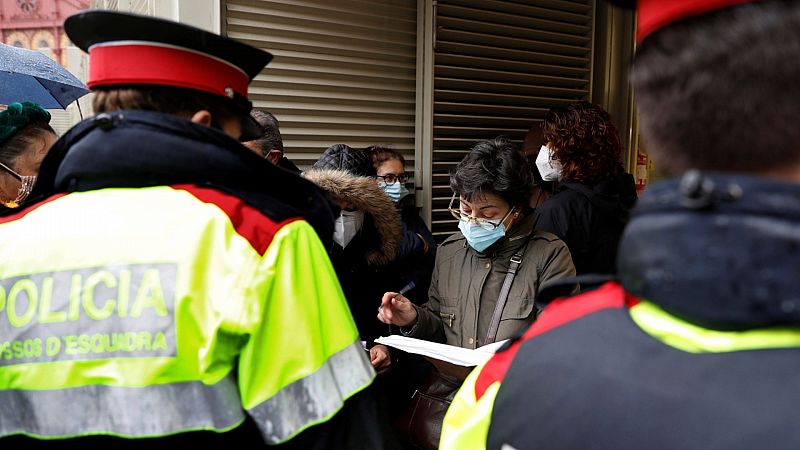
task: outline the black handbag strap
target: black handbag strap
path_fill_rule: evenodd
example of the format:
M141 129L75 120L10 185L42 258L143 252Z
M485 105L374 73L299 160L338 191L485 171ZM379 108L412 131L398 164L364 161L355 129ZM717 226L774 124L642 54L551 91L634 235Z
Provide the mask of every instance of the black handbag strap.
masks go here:
M534 232L532 231L527 237L525 241L511 257L509 267L507 272L495 307L493 313L489 328L485 339L483 345L495 342L503 311L515 276L523 260L523 256L529 242Z

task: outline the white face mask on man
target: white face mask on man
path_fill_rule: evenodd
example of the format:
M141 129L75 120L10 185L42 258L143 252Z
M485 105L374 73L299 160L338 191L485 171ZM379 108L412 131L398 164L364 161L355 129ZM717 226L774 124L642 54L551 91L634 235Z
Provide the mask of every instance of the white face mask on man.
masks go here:
M560 180L562 167L558 160L554 159L552 150L544 144L540 150L536 159L536 166L541 176L544 181L556 181Z
M334 231L333 240L343 248L347 246L357 234L364 222L364 211L348 211L342 210L340 215L336 220L334 226Z

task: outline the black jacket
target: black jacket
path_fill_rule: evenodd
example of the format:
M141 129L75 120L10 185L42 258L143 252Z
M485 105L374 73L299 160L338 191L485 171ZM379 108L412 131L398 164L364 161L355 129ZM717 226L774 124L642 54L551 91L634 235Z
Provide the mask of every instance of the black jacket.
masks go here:
M377 310L384 292L401 289L404 285L399 273L388 269L397 257L401 238L401 222L392 202L378 186L374 179L361 176L355 176L345 170L313 169L304 173L305 177L320 186L332 197L345 201L353 205L354 209L365 212L365 219L359 232L345 248L335 243L331 251L330 257L358 328L362 339L369 342L380 336L389 335L389 326L380 322L377 318Z
M618 266L622 287L611 283L593 292L549 305L524 338L513 345L506 355L494 358L483 386L488 386L498 368L508 367L494 404L487 448L496 449L503 447L569 450L590 448L649 449L800 449L800 430L796 425L796 409L800 398L800 345L796 339L800 323L800 251L800 188L797 184L734 176L712 175L704 180L688 178L654 184L642 198L620 243ZM649 302L681 322L650 321L648 332L635 312L640 300ZM733 331L764 333L733 350L725 346L743 335L719 334ZM766 333L782 332L793 338L773 339L766 345ZM703 346L685 348L686 342Z
M396 272L402 286L391 288L395 290L399 290L410 282L414 281L415 287L406 294L408 298L418 300L421 304L427 296L436 256L437 244L432 234L420 216L411 196L405 201L401 200L397 205L397 210L401 217L402 223L402 236L396 258L385 270ZM426 243L428 248L426 254L425 249Z
M315 227L323 240L331 242L333 219L331 206L324 192L299 176L278 168L219 131L192 123L174 116L144 111L125 111L88 119L75 126L56 143L44 162L30 203L57 193L83 191L114 187L140 187L186 183L212 187L236 195L271 218L302 216ZM389 433L382 419L374 395L374 387L370 386L346 401L342 410L326 422L310 427L279 448L392 448L394 443L386 441ZM22 436L0 439L2 448L220 448L224 446L239 448L263 447L264 443L254 424L249 420L227 433L200 431L144 440L97 436L57 441L39 441Z
M617 178L593 185L568 182L561 183L555 194L543 203L535 212L536 216L535 229L551 232L563 240L568 246L578 275L590 273L610 274L615 273L615 262L619 240L636 199L635 186L631 175L624 173Z
M191 183L214 187L243 198L258 209L302 216L312 225L327 248L332 246L333 221L338 210L321 190L294 174L275 166L251 152L247 154L239 142L212 128L197 125L175 116L150 111L125 111L112 114L102 114L79 123L58 140L43 161L37 182L27 203L33 203L54 193L92 190L109 186L122 187L137 187Z

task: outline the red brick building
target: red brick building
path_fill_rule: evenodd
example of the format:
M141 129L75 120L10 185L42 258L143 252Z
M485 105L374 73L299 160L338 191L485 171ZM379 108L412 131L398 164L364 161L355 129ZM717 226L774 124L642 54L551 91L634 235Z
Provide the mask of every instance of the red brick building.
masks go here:
M19 47L44 50L55 60L66 66L66 54L65 50L68 45L68 40L63 30L63 22L65 18L76 12L90 7L90 0L0 0L0 42Z

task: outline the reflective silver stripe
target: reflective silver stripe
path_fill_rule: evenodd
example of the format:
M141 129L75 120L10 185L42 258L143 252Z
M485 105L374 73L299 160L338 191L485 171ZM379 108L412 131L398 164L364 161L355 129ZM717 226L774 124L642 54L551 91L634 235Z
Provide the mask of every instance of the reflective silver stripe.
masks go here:
M62 437L98 433L136 437L155 436L193 430L222 430L230 428L244 420L244 414L234 377L230 376L213 385L206 385L200 382L189 382L155 385L141 387L89 386L52 390L0 390L0 437L22 433L48 437Z
M285 441L304 428L325 420L340 408L346 399L371 382L374 377L374 371L359 340L329 358L327 362L314 373L287 386L272 397L248 411L255 421L266 441L272 445Z

